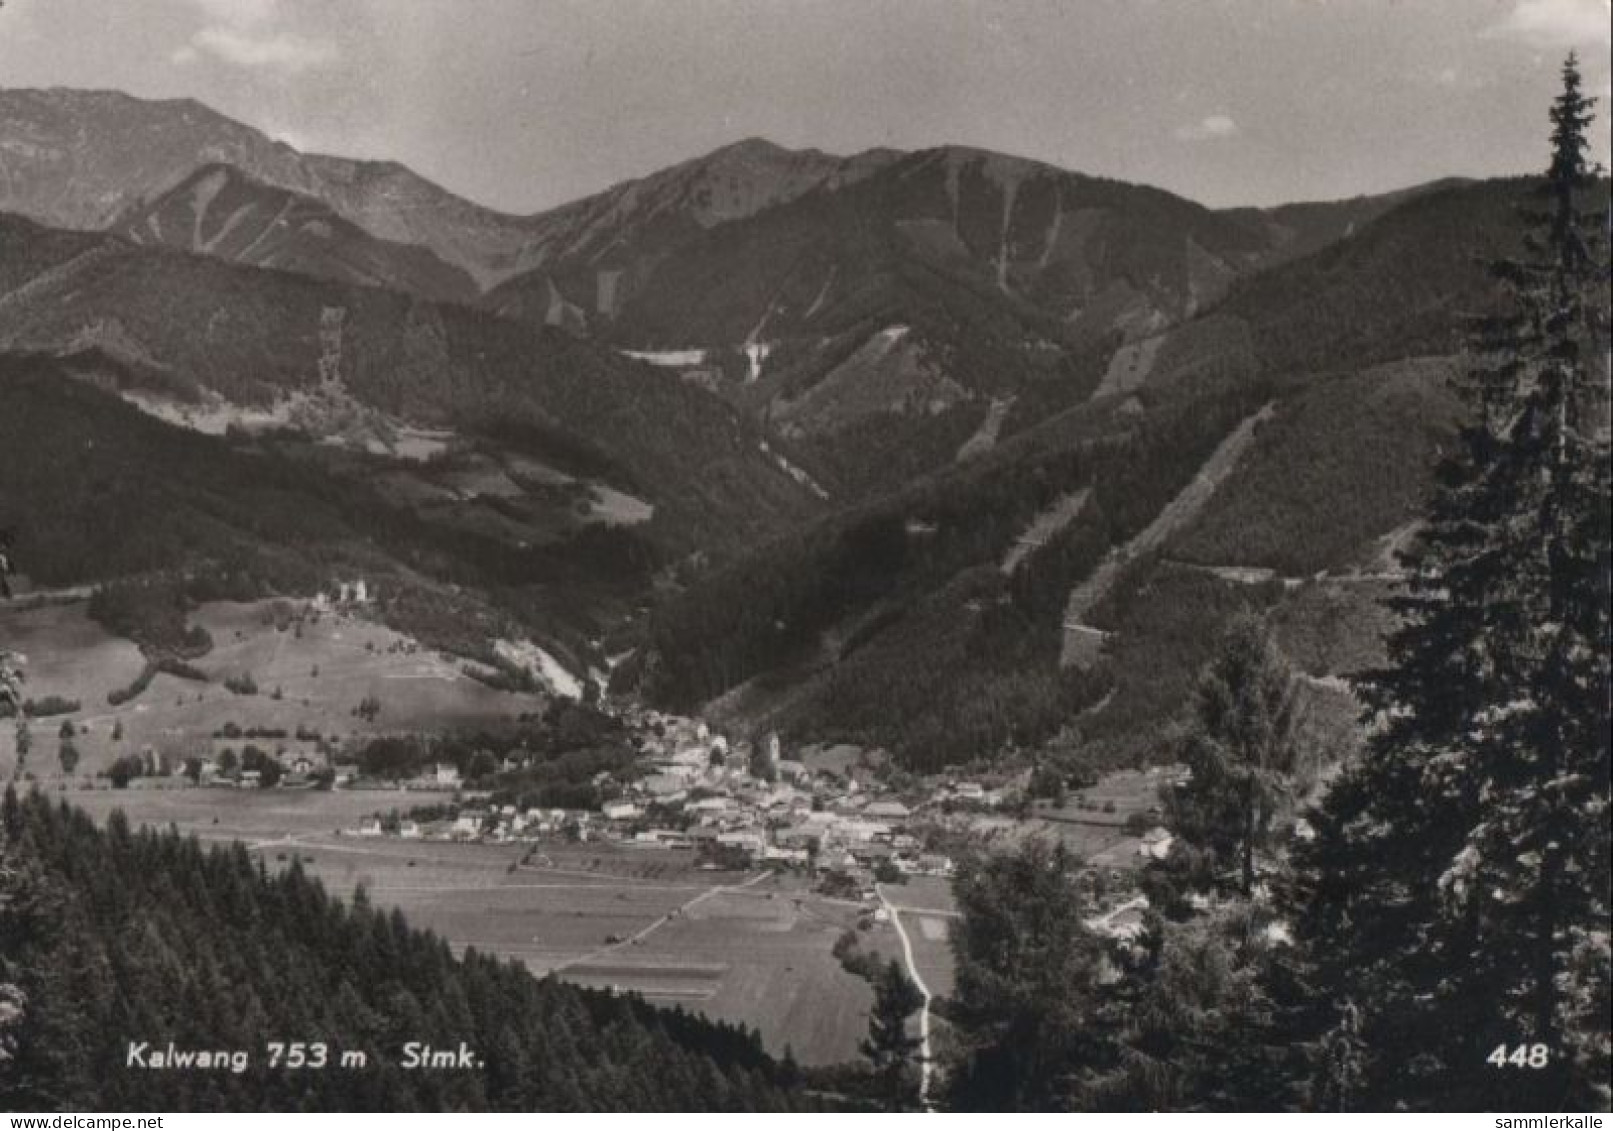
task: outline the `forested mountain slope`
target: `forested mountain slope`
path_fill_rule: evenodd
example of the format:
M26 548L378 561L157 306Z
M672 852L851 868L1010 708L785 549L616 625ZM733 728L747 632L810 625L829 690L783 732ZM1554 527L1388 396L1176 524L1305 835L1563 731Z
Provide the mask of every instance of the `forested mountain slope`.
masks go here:
M593 311L600 288L593 270L628 271L691 233L786 201L825 182L852 180L890 158L882 150L846 160L813 150L791 151L753 138L534 216L512 216L463 199L395 162L361 161L300 151L192 100L145 100L116 91L0 89L0 207L58 228L102 229L164 196L202 169L222 164L236 168L245 178L319 202L345 221L386 242L418 246L473 277L477 290L534 269L563 278L567 292L579 296L586 264L586 308Z
M647 528L675 552L730 548L794 523L820 505L817 498L787 473L753 426L724 404L651 368L631 363L558 332L520 325L452 304L434 304L398 293L249 268L100 237L63 235L18 219L1 217L0 349L56 353L95 349L123 363L146 403L182 420L186 414L249 424L245 410L325 440L344 435L355 447L400 452L399 433L411 427L517 440L562 471L586 474L655 507Z
M204 166L169 191L122 214L109 229L136 244L160 246L212 256L238 264L277 269L411 293L431 300L470 302L479 292L470 274L448 264L423 247L377 239L314 198L257 181L228 165Z
M640 531L581 520L576 510L589 493L583 480L568 488L536 484L489 499L460 498L459 485L493 478L502 460L519 464L521 445L470 447L430 467L347 451L297 435L211 436L143 413L110 390L133 379L125 366L94 352L61 359L0 355L0 382L8 410L0 416L0 520L26 554L29 582L44 587L89 585L129 577L184 579L155 589L201 599L249 600L272 594L312 594L329 588L335 578L366 577L377 596L377 612L393 626L460 655L490 658L492 640L537 633L578 671L594 660L588 644L640 601L665 553Z
M814 190L854 183L900 156L892 151L874 151L847 159L812 150L793 151L753 137L548 211L535 217L530 270L501 284L487 296L487 304L502 314L594 331L610 323L657 268L714 228L782 206Z
M1391 205L1384 198L1301 206L1295 214L1249 210L1221 214L1157 189L1088 177L1008 155L946 146L917 153L860 158L796 198L703 229L689 223L669 233L654 256L619 246L509 280L487 297L495 308L515 316L585 329L623 347L651 353L692 382L719 392L798 443L804 466L838 499L858 499L900 487L914 476L990 449L993 443L1089 396L1101 384L1113 350L1195 316L1251 271L1347 235L1353 223ZM632 252L630 270L615 258Z
M1393 209L1346 240L1235 284L1219 305L1117 358L1135 363L1094 397L1005 438L991 452L782 541L667 602L658 615L649 688L671 703L710 701L738 722L889 745L916 767L1053 741L1121 762L1153 758L1219 625L1240 606L1271 609L1312 675L1333 675L1373 661L1383 625L1366 611L1382 587L1387 545L1417 512L1461 411L1446 388L1470 313L1482 309L1487 286L1480 260L1517 241L1511 209L1528 185L1499 182L1437 190ZM1190 486L1222 439L1268 403L1271 413L1212 491L1201 495L1160 544L1142 551L1131 541ZM1118 572L1090 616L1100 646L1075 669L1058 667L1066 596L1108 556Z

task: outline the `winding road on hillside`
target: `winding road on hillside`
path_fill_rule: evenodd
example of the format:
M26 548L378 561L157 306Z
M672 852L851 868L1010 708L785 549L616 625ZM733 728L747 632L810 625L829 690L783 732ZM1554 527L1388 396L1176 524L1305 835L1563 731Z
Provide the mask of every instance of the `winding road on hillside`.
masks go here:
M1273 401L1239 423L1217 446L1190 481L1161 510L1147 526L1122 546L1112 548L1097 567L1071 590L1062 618L1063 643L1059 667L1088 666L1109 634L1087 623L1088 614L1103 600L1127 566L1139 558L1160 548L1169 538L1187 527L1204 509L1220 486L1228 479L1254 441L1259 426L1273 418L1277 407Z

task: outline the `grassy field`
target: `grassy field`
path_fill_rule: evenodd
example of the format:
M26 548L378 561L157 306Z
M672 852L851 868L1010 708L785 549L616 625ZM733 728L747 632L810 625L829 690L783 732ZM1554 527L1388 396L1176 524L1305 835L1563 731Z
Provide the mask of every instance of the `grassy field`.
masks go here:
M953 964L949 940L950 927L958 912L949 881L938 877L911 877L904 884L884 886L885 895L897 910L913 950L915 964L927 987L933 995L944 997L953 993ZM899 954L900 944L881 939L876 944L883 953Z
M252 843L335 835L338 830L356 827L362 818L374 812L429 803L433 795L396 790L344 790L328 792L175 787L154 788L137 780L128 790L65 788L51 792L102 821L113 809L121 809L133 824L177 828L180 832L215 839L238 839Z
M1134 814L1144 814L1150 827L1162 823L1158 790L1167 779L1164 769L1124 770L1107 773L1098 784L1081 790L1072 790L1063 805L1055 807L1045 802L1037 802L1026 820L1004 814L974 817L971 829L994 849L1011 849L1030 839L1057 840L1085 862L1111 867L1131 868L1140 864L1141 837L1126 831L1126 821Z
M532 708L533 698L494 691L462 674L457 664L369 621L330 612L278 629L272 602L208 604L191 616L214 640L213 650L196 662L208 684L159 675L137 699L113 708L106 697L134 680L144 664L138 649L92 623L82 600L0 609L0 639L30 655L28 694L80 700L79 712L32 722L33 748L25 768L40 786L102 819L119 808L137 825L170 826L212 841L242 840L273 868L299 863L344 898L362 886L376 905L400 908L412 923L438 932L458 950L472 947L586 984L618 988L758 1029L774 1053L789 1047L804 1064L855 1059L873 995L866 983L840 967L830 948L864 909L814 895L801 877L702 871L689 853L584 845L562 847L431 842L353 836L363 817L436 801L434 794L397 790L248 790L194 787L174 778L136 779L127 790L112 790L98 775L116 756L152 747L174 759L215 753L226 741L212 737L223 725L314 731L338 739L369 732L471 725ZM950 988L950 961L936 916L920 916L910 926L921 967L934 988ZM57 732L64 718L72 719L82 760L71 781L60 774ZM0 726L0 773L15 766L14 726ZM250 674L260 692L239 696L222 686L226 678ZM373 723L354 716L353 707L372 695L382 706ZM949 908L944 882L913 906ZM894 928L882 924L875 933L895 939ZM298 747L291 737L261 742Z
M679 877L659 882L591 868L579 860L576 868L517 867L524 847L348 838L341 843L300 844L280 852L293 851L334 890L346 893L362 882L375 903L401 908L411 923L439 932L458 949L469 948L518 960L540 975L606 947L609 939L637 932L710 885Z
M140 696L115 708L108 703L108 693L130 685L144 665L135 645L112 636L88 618L84 601L0 608L0 639L28 656L26 695L37 700L50 695L81 702L78 713L33 721L33 751L25 768L44 784L61 777L57 733L66 717L81 731L74 741L82 757L74 777L93 778L118 756L151 747L177 763L190 756L210 756L220 744L210 737L226 723L294 732L300 727L337 739L375 731L451 729L515 715L535 707L535 697L493 690L461 672L460 665L376 623L328 612L305 620L297 628L275 628L275 602L215 603L202 606L190 618L213 636L214 649L193 663L210 678L205 684L160 673ZM9 776L15 764L15 730L0 725L0 771ZM225 679L249 674L259 693L239 696L222 685ZM355 717L353 709L368 696L382 705L373 722ZM289 738L269 743L290 749L313 746ZM123 738L115 743L112 734L121 723Z
M803 1063L818 1064L857 1058L857 1043L865 1034L872 993L867 983L845 971L830 952L836 938L856 920L857 907L813 896L800 878L777 875L743 887L731 886L686 908L636 945L567 970L568 976L639 990L652 1000L680 1004L708 1015L757 1027L768 1047L780 1053L787 1045Z
M463 844L338 835L371 813L421 803L430 795L395 790L318 792L173 788L62 791L61 797L101 818L121 808L134 824L169 825L209 840L243 840L272 867L288 867L295 859L344 898L362 885L376 905L400 908L412 924L437 931L458 950L469 947L521 961L539 975L550 971L585 984L639 992L649 999L755 1027L775 1054L789 1047L802 1063L817 1064L855 1058L873 996L866 983L843 970L830 952L835 940L859 916L859 906L816 897L799 877L706 871L695 866L691 853L592 846ZM925 892L923 906L941 906L943 896Z

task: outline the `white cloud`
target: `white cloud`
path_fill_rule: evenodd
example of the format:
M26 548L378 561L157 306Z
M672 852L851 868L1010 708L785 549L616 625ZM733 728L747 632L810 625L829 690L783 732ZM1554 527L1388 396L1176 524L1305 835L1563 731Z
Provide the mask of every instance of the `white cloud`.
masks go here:
M272 33L249 33L230 27L217 26L204 29L193 37L190 46L233 64L256 68L269 68L298 72L333 62L338 56L336 46L328 40L312 39L284 32Z
M1213 114L1196 123L1187 124L1176 129L1175 136L1179 141L1194 142L1217 140L1231 137L1239 132L1239 127L1233 119L1223 114Z
M1482 33L1487 37L1515 39L1537 49L1579 48L1582 52L1610 42L1610 16L1613 12L1613 0L1514 0L1512 8L1506 17Z
M285 29L279 0L190 0L209 23L170 56L176 64L189 64L205 54L237 66L297 73L334 62L339 54L335 43L327 39L304 36Z

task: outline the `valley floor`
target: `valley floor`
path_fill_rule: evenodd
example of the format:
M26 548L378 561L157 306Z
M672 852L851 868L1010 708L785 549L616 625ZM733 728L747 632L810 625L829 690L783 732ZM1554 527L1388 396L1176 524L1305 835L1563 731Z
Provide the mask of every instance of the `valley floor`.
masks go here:
M606 846L501 845L363 838L341 833L372 812L421 804L421 794L398 790L260 791L195 788L138 788L63 791L58 796L101 819L120 808L134 825L172 826L206 840L240 840L274 868L296 861L344 898L360 886L377 906L400 908L412 924L435 931L455 946L516 959L540 976L550 971L578 983L640 993L649 1001L755 1027L775 1055L788 1049L805 1065L855 1060L873 996L867 983L842 968L831 952L836 939L870 909L861 902L831 899L813 893L806 878L790 874L718 872L696 868L691 852ZM937 994L951 989L951 961L944 932L952 909L946 882L921 880L887 891L900 905L923 978ZM880 921L867 937L870 948L897 957L901 949L893 924Z

